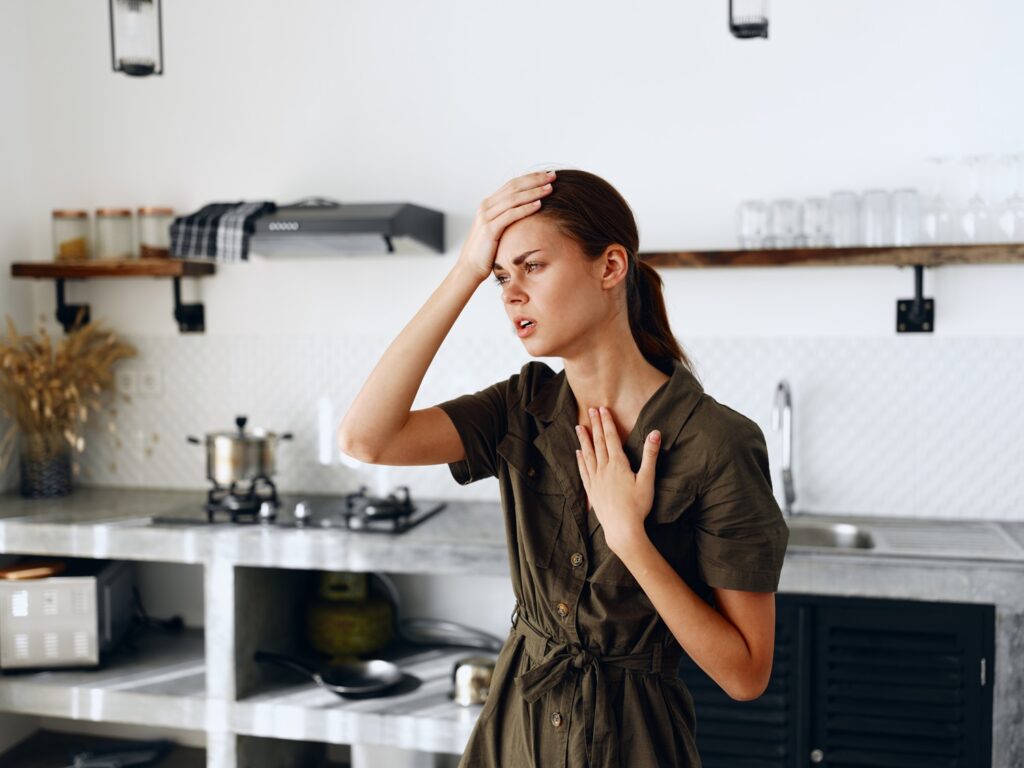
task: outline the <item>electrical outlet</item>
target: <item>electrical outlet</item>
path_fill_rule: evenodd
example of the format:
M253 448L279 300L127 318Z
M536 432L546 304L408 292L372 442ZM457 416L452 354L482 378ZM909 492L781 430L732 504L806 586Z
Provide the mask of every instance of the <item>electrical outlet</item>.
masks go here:
M138 373L138 391L140 395L151 396L158 396L162 394L162 375L160 369L151 368L141 369Z
M115 373L116 390L122 394L135 394L137 387L137 376L136 371L129 369L120 369Z

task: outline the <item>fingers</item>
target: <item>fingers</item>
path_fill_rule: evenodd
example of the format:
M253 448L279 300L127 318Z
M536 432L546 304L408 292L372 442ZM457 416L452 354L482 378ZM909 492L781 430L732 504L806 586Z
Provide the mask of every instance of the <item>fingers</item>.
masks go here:
M589 497L590 491L590 474L585 461L582 450L577 449L575 453L577 458L578 466L581 478L585 491Z
M511 180L495 193L483 201L481 208L486 220L493 221L517 208L524 209L528 213L541 207L535 202L552 191L551 183L555 178L555 172L537 172L524 175Z
M588 412L591 420L591 429L594 446L594 452L598 466L602 466L608 462L608 452L604 433L599 412L596 408L590 408Z
M656 464L661 443L661 436L659 430L654 430L648 436L644 444L640 467L637 473L637 477L639 482L653 486Z
M598 418L602 428L604 439L604 444L609 458L619 455L624 455L619 435L616 428L614 418L609 410L605 407L600 407L598 414Z
M592 443L586 427L577 424L576 429L577 436L580 441L580 455L583 461L588 477L597 470L597 463Z

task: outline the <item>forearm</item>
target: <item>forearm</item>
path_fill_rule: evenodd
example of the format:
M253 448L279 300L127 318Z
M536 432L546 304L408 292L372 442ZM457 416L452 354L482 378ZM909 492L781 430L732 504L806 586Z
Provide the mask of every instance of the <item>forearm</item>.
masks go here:
M705 671L727 694L736 699L751 699L752 680L758 677L757 665L743 636L737 628L693 591L658 551L642 530L629 544L617 548L619 555L681 646L699 667Z
M444 340L482 279L457 263L439 286L386 350L352 403L338 430L339 444L355 453L374 453L404 426L424 376Z

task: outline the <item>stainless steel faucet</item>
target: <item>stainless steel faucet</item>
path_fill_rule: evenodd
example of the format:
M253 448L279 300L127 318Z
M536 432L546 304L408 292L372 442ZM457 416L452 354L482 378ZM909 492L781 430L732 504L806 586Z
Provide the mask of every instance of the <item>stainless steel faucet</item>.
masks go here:
M782 430L782 474L784 490L784 506L783 511L786 516L792 515L792 506L796 498L792 473L792 401L790 388L787 380L783 379L778 384L776 389L772 415L773 430Z

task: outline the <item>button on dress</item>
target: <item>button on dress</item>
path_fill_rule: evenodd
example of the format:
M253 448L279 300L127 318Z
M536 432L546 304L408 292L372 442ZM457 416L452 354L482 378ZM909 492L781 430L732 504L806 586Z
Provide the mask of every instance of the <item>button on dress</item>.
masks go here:
M460 768L645 768L649 767L700 768L695 738L696 719L692 697L675 672L682 650L631 573L609 548L595 513L588 507L575 455L578 405L564 373L533 360L507 380L440 404L461 437L467 458L448 465L456 481L464 485L491 476L499 480L515 606L513 626L499 654L489 694L461 760ZM761 592L777 591L789 530L773 497L765 439L756 423L709 397L687 367L676 362L668 380L645 403L623 448L635 472L639 469L645 437L653 428L662 432L653 503L644 527L659 552L702 599L714 605L712 587Z

